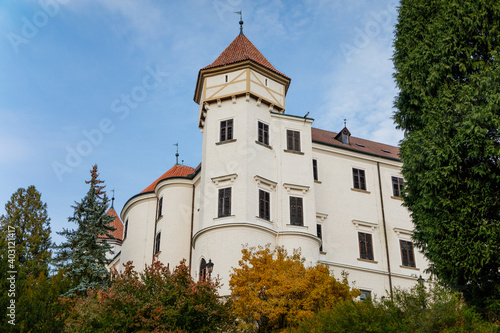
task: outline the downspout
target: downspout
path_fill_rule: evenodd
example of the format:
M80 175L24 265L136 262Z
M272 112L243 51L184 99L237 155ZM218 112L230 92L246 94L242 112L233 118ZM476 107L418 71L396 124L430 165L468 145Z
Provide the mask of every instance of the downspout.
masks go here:
M194 216L194 212L195 192L195 185L193 184L192 202L191 219L191 223L190 242L189 261L189 273L191 276L192 262L192 258L193 240L193 236Z
M387 265L389 281L390 293L391 299L392 301L393 294L392 279L390 261L388 242L387 235L387 230L385 216L384 202L383 197L381 180L380 169L380 162L377 162L378 179L379 187L380 198L381 204L382 218L384 233L385 246L386 250L387 261Z

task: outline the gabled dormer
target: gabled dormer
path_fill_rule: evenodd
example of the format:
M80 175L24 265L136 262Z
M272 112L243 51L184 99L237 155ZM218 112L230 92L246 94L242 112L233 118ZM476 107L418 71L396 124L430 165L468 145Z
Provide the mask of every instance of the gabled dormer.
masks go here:
M285 106L285 98L291 79L276 69L259 51L244 34L240 33L233 41L219 56L213 63L201 69L199 73L194 97L194 101L200 105L200 112L199 127L203 129L207 109L205 105L215 102L219 103L225 99L234 99L239 96L253 97L261 103L269 105L271 111L284 112Z
M349 145L350 145L350 138L351 134L347 128L347 127L343 126L345 127L335 136L335 139L344 144Z

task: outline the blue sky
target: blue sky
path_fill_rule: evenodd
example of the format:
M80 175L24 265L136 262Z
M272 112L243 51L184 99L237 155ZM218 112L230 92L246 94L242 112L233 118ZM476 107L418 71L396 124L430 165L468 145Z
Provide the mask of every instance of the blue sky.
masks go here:
M35 185L48 205L54 240L59 243L62 239L54 232L72 226L66 220L74 212L70 205L86 196L90 168L96 163L108 190L116 189L115 209L119 212L127 200L144 189L175 163L175 143L179 142L180 160L195 168L201 160L201 133L198 128L198 106L193 99L198 70L215 60L239 33L239 17L234 11L243 10L244 33L275 68L293 79L287 95L287 113L315 118L314 127L334 131L342 130L344 117L352 135L397 146L403 132L395 129L392 118L394 98L397 92L392 75L392 47L397 1L351 0L258 1L232 0L186 0L182 1L134 0L46 0L38 1L2 0L0 8L0 215L5 212L4 205L18 188Z

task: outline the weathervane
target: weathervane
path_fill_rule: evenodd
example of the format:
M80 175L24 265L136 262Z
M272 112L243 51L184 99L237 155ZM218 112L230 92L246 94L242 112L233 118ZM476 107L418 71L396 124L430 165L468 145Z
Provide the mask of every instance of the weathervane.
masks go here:
M346 127L346 118L344 118L344 127Z
M242 19L242 12L241 10L237 12L233 12L240 15L240 22L239 20L240 28L240 35L243 35L243 23L244 23Z
M111 209L114 209L114 203L115 197L114 196L115 190L113 189L112 191L113 195L112 196L112 200Z
M178 165L178 159L179 155L178 150L178 143L177 143L173 145L177 147L176 155L175 153L176 159L176 163L174 164Z

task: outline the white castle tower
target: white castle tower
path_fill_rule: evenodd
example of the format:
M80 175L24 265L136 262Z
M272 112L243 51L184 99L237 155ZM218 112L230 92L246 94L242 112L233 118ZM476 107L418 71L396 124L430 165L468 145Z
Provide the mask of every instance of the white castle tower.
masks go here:
M318 261L321 242L316 233L316 218L313 185L311 125L313 119L284 115L286 93L290 83L290 78L276 70L248 39L241 33L235 39L213 63L199 71L194 100L199 104L199 126L203 133L201 178L196 188L193 245L193 263L202 263L210 259L216 264L214 273L219 274L227 289L228 273L241 257L242 243L252 246L269 244L301 249L308 262L314 263Z

